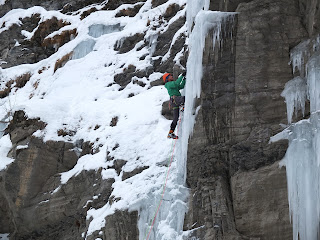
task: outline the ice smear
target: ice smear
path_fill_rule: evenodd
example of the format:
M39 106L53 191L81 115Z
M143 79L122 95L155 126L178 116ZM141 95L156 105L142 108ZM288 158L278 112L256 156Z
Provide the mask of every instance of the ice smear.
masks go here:
M289 125L291 123L294 110L295 110L297 116L298 109L299 110L300 108L304 116L305 108L305 102L307 99L307 84L305 80L303 78L299 77L295 77L295 78L286 83L285 88L281 94L281 96L285 98L286 102L287 110L287 117Z
M90 26L89 29L89 36L91 36L95 38L97 38L105 34L114 33L112 32L117 32L121 31L124 27L120 25L120 23L113 25L95 24Z
M74 48L72 57L73 61L75 59L79 59L84 57L91 52L92 52L96 42L92 39L88 39L80 43Z

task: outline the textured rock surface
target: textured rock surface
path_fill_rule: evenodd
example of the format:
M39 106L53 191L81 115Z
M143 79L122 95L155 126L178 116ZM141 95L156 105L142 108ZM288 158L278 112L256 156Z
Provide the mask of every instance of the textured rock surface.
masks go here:
M93 172L83 172L69 180L68 184L61 186L59 173L67 171L74 167L79 157L74 150L75 146L70 143L49 141L44 143L42 140L31 136L37 129L41 129L46 125L36 119L27 119L22 111L17 111L6 131L10 136L13 144L13 148L8 155L16 160L4 171L0 172L0 205L4 207L1 211L0 232L11 232L13 239L54 239L79 239L82 232L86 232L88 226L85 218L87 209L82 206L102 207L108 200L112 190L111 186L115 179L102 180L100 173ZM87 144L83 143L81 146L85 153ZM93 196L99 196L95 199L92 199Z
M7 12L12 9L21 8L26 9L35 6L41 6L48 10L65 10L62 12L70 12L75 11L89 5L97 3L101 3L105 1L103 0L71 0L73 1L65 0L60 1L48 0L49 1L34 0L28 1L30 0L15 1L17 0L6 0L4 5L1 6L0 11L0 17L1 17ZM114 1L110 1L111 3L116 1L112 0ZM133 1L136 2L138 1Z
M38 14L36 14L29 18L22 19L22 24L19 26L15 24L10 27L9 30L0 33L0 59L5 62L0 64L3 69L22 64L30 64L35 63L47 58L56 52L57 48L69 41L70 41L71 37L76 35L76 31L66 31L52 38L44 39L50 34L69 24L57 19L53 18L39 24L40 18ZM28 40L20 33L23 30L30 32L37 28L32 39Z
M233 205L236 226L238 231L245 235L256 237L263 239L292 239L292 230L289 215L287 197L287 189L285 168L279 168L279 162L277 162L272 165L260 168L258 170L247 172L240 172L236 174L231 178L231 182Z
M64 142L45 141L31 136L34 132L45 127L45 123L41 122L37 119L27 119L24 112L20 111L15 114L12 122L6 131L10 136L13 146L8 155L16 160L4 171L0 172L0 233L10 233L10 239L54 239L69 240L82 239L82 235L86 234L91 219L86 219L87 211L91 208L97 209L103 207L107 202L111 204L118 200L111 196L113 179L101 179L101 171L85 171L70 179L67 184L61 185L60 180L60 173L72 169L79 157L88 154L95 154L92 143L81 140L74 144ZM1 68L6 68L26 63L35 63L55 53L57 49L77 34L76 29L63 32L50 38L45 38L53 32L68 24L54 18L41 23L39 15L34 15L30 18L23 18L21 26L15 25L0 34L0 58L8 63L1 64ZM173 72L176 77L180 72L180 68L174 65L173 59L177 53L181 51L185 43L185 36L181 34L170 49L170 44L175 34L185 23L183 16L158 36L158 44L151 50L155 59L160 59L170 50L170 56L164 64L157 60L153 66L137 71L136 66L130 65L123 69L123 73L116 76L114 80L123 89L131 82L142 87L146 87L146 82L138 81L144 77L148 78L154 71L166 71ZM137 240L139 235L137 226L138 212L119 211L106 218L107 225L99 231L93 233L86 239L94 239L98 238L114 240L124 239ZM1 5L0 16L12 8L21 7L26 8L36 5L42 6L48 10L53 9L62 9L63 13L74 11L84 6L103 1L62 1L58 2L46 1L19 2L11 0L7 0L5 5ZM137 43L141 42L139 48L151 47L153 39L148 39L141 33L123 39L122 44L114 47L122 54L132 50ZM103 10L114 9L125 3L133 4L139 2L135 7L119 11L117 17L135 15L145 1L115 1L111 0L105 3ZM119 176L122 171L124 180L144 171L148 166L136 169L130 172L125 172L121 169L127 162L120 159L114 159L108 155L106 160L114 162L112 167ZM162 23L167 22L181 9L174 4L169 6L162 19ZM34 36L29 42L21 33L22 29L31 32L36 29ZM62 66L71 57L67 55L56 63L55 70ZM81 14L81 19L98 10L93 6ZM65 129L61 129L57 131L58 136L65 136L73 133ZM110 126L115 126L118 121L118 116L111 120ZM154 86L162 84L162 80L153 82ZM180 63L185 65L185 58ZM5 96L10 91L2 93ZM17 41L21 45L15 46Z
M187 174L187 182L194 196L190 201L190 210L186 219L185 228L189 229L194 224L192 229L200 227L191 234L202 239L246 239L250 238L265 239L292 239L292 230L288 217L288 203L284 170L278 170L275 166L265 167L282 159L288 146L286 140L275 144L269 144L269 138L281 130L280 123L286 124L286 107L283 99L280 95L286 82L293 78L291 66L288 66L290 50L302 40L308 37L307 24L303 24L303 20L310 17L301 14L301 9L297 1L253 0L255 1L228 1L230 9L221 3L212 1L210 8L215 10L219 9L232 10L237 5L236 10L238 14L233 31L233 38L224 38L222 49L213 51L211 38L207 39L204 54L204 74L202 82L202 91L200 101L201 107L194 130L194 134L189 143ZM207 198L211 199L205 203L199 203L202 208L197 208L194 203L198 199ZM225 221L220 221L212 216L224 215ZM225 194L217 194L219 186L225 186L219 192ZM216 203L220 203L220 208L216 208ZM258 207L260 202L265 209ZM243 193L238 186L243 186ZM243 202L239 200L244 195ZM271 188L277 183L277 187ZM234 187L230 186L231 181ZM263 197L261 192L263 188Z

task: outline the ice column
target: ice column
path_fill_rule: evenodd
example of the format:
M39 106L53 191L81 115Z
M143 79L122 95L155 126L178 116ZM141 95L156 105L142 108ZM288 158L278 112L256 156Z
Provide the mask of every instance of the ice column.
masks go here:
M209 1L199 1L188 1L188 12L191 4L192 15L189 15L192 22L195 21L195 25L189 39L189 56L187 64L187 80L185 90L186 102L186 106L179 134L182 138L177 142L175 158L171 167L171 171L161 207L152 230L149 240L170 240L174 239L179 240L183 240L183 226L185 214L187 210L187 203L188 191L185 186L187 150L189 137L192 132L194 124L196 112L194 108L194 102L196 98L200 97L201 89L202 67L202 62L203 52L205 44L205 40L211 30L213 30L213 44L220 41L222 25L235 13L226 13L200 10L203 8L208 9L209 5ZM147 224L153 217L161 196L161 190L155 189L148 197L142 205L141 203L139 212L140 216L138 225L140 234L139 239L145 239L150 225Z
M184 184L186 176L186 165L188 144L188 140L193 130L194 122L197 109L194 109L194 101L200 97L201 89L201 82L203 71L202 61L204 48L205 44L205 40L210 30L213 30L213 48L217 42L220 42L222 25L235 15L235 13L230 13L210 11L205 11L201 10L197 15L195 19L195 25L189 39L189 52L190 52L187 63L187 79L185 89L185 94L186 98L182 134L180 150L181 151L178 155L178 162L180 179Z
M210 0L188 0L187 3L187 18L188 28L188 32L191 33L192 26L197 15L199 11L203 10L207 11L209 8L210 4Z
M307 65L307 77L308 91L310 102L310 112L314 112L320 110L320 61L320 57L319 53L315 53L308 62Z
M292 65L294 69L298 67L301 75L306 75L306 83L302 77L297 77L286 84L285 89L282 94L286 99L288 114L288 120L290 124L294 106L295 107L305 108L303 102L306 97L310 100L310 112L311 114L309 119L302 120L292 125L271 139L271 141L276 141L285 138L289 140L289 146L285 156L280 165L286 166L290 215L293 227L293 240L315 240L320 239L319 231L320 217L320 110L320 61L319 48L312 46L310 40L298 45L297 49L294 49L293 54ZM306 64L306 71L301 73L305 60L308 60Z
M286 135L289 140L289 146L285 156L281 163L281 164L286 166L289 205L291 221L293 225L293 240L315 240L319 239L319 220L320 196L319 192L320 186L320 157L320 135L319 131L320 127L320 115L318 111L317 113L312 114L309 120L303 120L297 123L290 128L290 132Z

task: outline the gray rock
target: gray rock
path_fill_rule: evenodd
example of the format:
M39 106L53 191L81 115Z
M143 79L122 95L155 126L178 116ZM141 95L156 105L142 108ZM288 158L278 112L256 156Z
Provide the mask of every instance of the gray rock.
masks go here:
M273 178L263 181L265 192L265 199L261 200L262 206L266 206L266 212L261 211L257 208L245 216L245 212L254 204L259 205L261 194L258 187L253 187L249 189L251 201L248 192L242 204L233 202L235 189L230 186L230 178L239 174L247 174L248 178L237 185L249 186L254 177L258 180L266 175L264 166L268 166L282 159L287 148L287 141L281 141L275 144L269 144L270 137L281 131L280 123L286 123L286 106L283 99L280 95L286 82L293 78L292 69L288 66L290 50L309 35L302 24L299 5L287 0L277 1L273 0L224 1L230 3L240 4L235 11L239 12L233 28L233 38L223 32L224 39L221 49L213 49L211 36L207 38L203 61L204 68L201 97L199 101L201 108L197 117L193 135L189 142L187 170L187 183L191 190L190 208L186 222L188 229L195 223L191 229L198 227L192 234L201 239L244 239L251 238L270 239L273 232L272 239L292 239L292 227L284 213L288 214L288 202L286 194L284 172L269 169ZM221 209L214 207L216 202L224 206L224 220L216 230L214 216L221 216ZM215 5L216 1L210 7L216 9L226 8L226 5ZM273 185L279 184L275 191L269 185L269 180ZM233 25L227 24L223 30L231 30ZM275 196L278 191L281 197ZM240 217L248 217L242 221ZM261 219L269 218L265 222ZM284 217L278 217L281 213ZM198 208L197 204L203 207Z
M44 41L46 36L55 31L66 25L63 21L59 21L55 18L46 21L39 24L40 17L39 14L34 14L31 18L27 18L21 19L22 24L19 26L15 24L5 31L0 34L0 58L7 63L1 63L1 68L7 68L18 65L23 64L30 64L38 62L52 55L56 50L53 44L57 44L59 47L70 40L72 34L76 33L72 31L68 31L62 34L54 40L48 40ZM25 40L25 36L22 35L20 31L25 30L31 32L37 28L33 37L31 40ZM17 46L16 43L20 43Z
M319 33L320 25L320 1L318 0L298 0L300 11L302 15L303 21L303 23L308 32L309 36L309 37L317 35Z
M247 172L240 172L234 175L231 179L233 206L236 226L238 231L247 236L254 237L261 239L292 239L292 228L290 223L289 210L289 206L287 200L288 196L287 187L286 172L284 167L282 168L279 167L279 162L277 162L272 165L260 168L258 170Z
M166 101L164 102L163 102L162 106L162 110L161 114L167 119L169 120L173 120L173 112L172 107L169 107L170 103L170 101Z
M126 172L125 171L123 172L122 181L123 181L135 175L136 175L149 168L149 166L143 166L145 167L140 167L133 170L134 171Z
M119 176L120 172L121 174L122 168L127 162L128 161L123 160L115 160L114 163L114 168Z
M40 6L48 10L62 10L64 13L76 11L86 6L96 3L101 3L105 1L103 0L65 0L59 1L49 0L45 1L37 0L30 0L32 1L26 0L19 1L17 0L6 0L5 4L1 6L0 13L0 17L1 17L5 14L12 9L21 8L26 9L35 6ZM110 5L113 2L118 2L114 0L110 1Z

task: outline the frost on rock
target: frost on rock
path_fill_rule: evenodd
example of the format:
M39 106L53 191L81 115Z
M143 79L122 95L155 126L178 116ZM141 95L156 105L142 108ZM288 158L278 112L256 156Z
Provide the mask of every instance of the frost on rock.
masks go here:
M307 98L307 86L306 82L303 78L299 77L295 77L295 78L286 83L285 88L281 94L281 96L285 98L287 109L287 116L289 125L291 123L294 109L297 115L298 110L302 109L301 110L304 116L305 108L305 102Z
M89 35L95 38L97 38L105 34L109 34L114 32L118 32L122 30L124 27L120 25L120 23L112 25L97 24L91 25L89 28Z
M92 39L88 39L80 43L74 48L73 53L72 59L79 59L84 57L91 52L92 52L96 42Z

